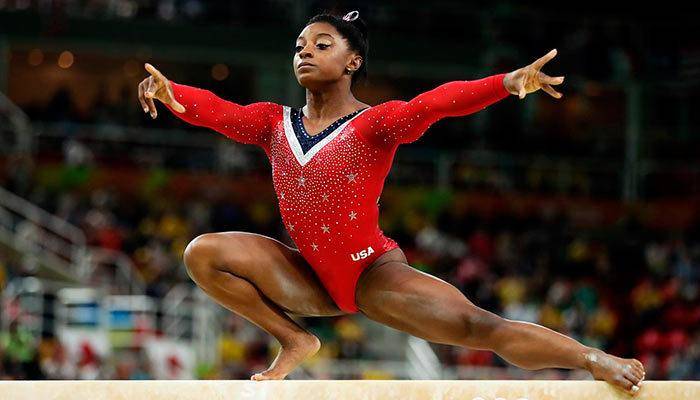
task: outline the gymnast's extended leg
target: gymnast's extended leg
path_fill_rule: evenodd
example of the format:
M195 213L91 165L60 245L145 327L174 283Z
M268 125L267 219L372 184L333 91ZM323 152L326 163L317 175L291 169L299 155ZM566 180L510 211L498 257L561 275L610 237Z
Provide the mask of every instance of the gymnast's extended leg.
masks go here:
M282 379L304 359L316 353L321 346L318 338L298 325L289 315L310 316L331 316L345 314L332 300L298 250L289 247L278 240L254 233L240 232L220 232L200 235L189 243L184 252L184 260L189 274L197 285L220 304L233 312L242 316L275 337L281 344L280 351L268 370L251 376L252 380Z
M371 319L435 343L449 344L493 351L509 362L524 369L560 368L577 369L588 369L596 379L603 379L634 394L637 390L632 386L640 384L644 376L644 368L638 360L617 358L599 350L585 346L571 338L539 325L505 319L474 305L454 286L438 278L418 270L405 263L393 261L372 268L360 277L356 293L356 300L361 312Z

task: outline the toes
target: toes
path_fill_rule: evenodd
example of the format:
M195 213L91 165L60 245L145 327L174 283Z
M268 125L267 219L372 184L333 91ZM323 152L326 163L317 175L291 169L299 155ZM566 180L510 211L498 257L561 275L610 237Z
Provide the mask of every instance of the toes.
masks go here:
M252 380L259 381L266 380L267 378L261 373L257 373L253 375L252 375L250 379Z
M643 364L639 361L635 359L632 360L634 368L634 369L641 377L643 380L645 377L645 372L646 372Z
M642 375L632 370L625 372L625 378L627 379L636 385L639 386L643 379Z
M634 384L634 379L628 379L626 376L620 375L614 379L615 384L622 389L628 393L633 395L637 393L640 387Z
M627 378L638 385L641 380L643 379L644 375L642 371L633 364L628 364L623 367L625 376Z
M270 380L280 380L284 379L284 376L274 375L262 373L257 373L253 375L252 375L250 379L253 380L259 381Z
M640 386L636 385L633 385L631 389L631 394L634 396L636 396L640 389Z
M627 378L621 377L619 380L621 384L621 387L625 389L626 390L631 392L633 386L635 386L633 382Z
M640 372L638 373L641 374L642 378L644 378L646 373L645 369L641 368L636 371Z

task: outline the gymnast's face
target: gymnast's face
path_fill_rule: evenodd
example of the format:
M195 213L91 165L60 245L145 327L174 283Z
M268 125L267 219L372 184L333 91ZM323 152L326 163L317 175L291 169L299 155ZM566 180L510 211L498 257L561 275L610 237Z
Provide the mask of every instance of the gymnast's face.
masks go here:
M351 75L345 73L346 68L357 71L363 60L358 54L350 49L347 42L331 24L323 22L317 22L306 26L296 40L294 50L293 67L298 83L308 89L317 89L340 80L347 80L349 86L351 80ZM312 65L300 66L304 62Z

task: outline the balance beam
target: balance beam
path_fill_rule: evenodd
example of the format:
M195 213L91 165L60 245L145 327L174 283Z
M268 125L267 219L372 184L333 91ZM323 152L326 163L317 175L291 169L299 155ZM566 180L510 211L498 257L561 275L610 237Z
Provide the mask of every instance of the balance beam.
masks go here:
M225 381L198 381L194 380L164 381L106 381L0 381L0 400L89 400L130 400L134 399L163 400L226 400L230 399L271 400L300 399L307 400L322 399L363 400L367 399L456 400L627 400L634 398L603 382L595 381L514 381L423 380L419 381L397 380L316 380L252 381L237 380ZM700 400L700 381L647 381L634 399L645 400Z

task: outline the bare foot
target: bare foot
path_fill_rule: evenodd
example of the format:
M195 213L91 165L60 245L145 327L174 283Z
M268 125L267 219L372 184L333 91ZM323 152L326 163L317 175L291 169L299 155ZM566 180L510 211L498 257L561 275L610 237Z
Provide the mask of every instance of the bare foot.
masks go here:
M632 395L636 395L639 391L645 376L645 369L641 362L635 359L624 359L610 355L600 350L593 349L585 355L586 363L586 368L593 376L597 380L603 380L623 390Z
M283 379L299 364L307 358L312 356L320 349L321 343L319 339L314 335L309 333L304 333L291 339L288 343L283 344L277 356L268 369L262 372L252 375L250 379L258 381L265 380L279 380Z

